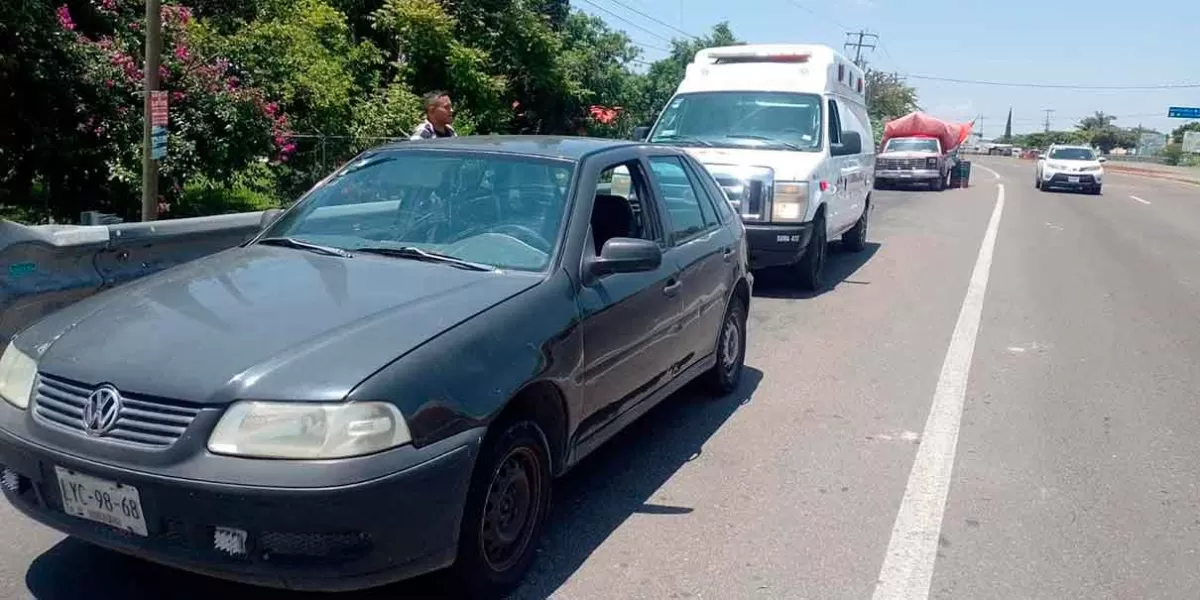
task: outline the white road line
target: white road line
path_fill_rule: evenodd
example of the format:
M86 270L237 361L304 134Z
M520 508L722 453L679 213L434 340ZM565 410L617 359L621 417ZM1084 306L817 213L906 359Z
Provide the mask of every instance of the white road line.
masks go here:
M1146 205L1150 205L1152 203L1148 201L1141 198L1137 196L1132 196L1132 195L1129 197L1141 203Z
M980 323L997 234L1005 201L1004 185L998 184L997 200L986 231L939 377L931 408L897 516L872 600L926 600L929 594L939 542L940 530L951 480L968 378Z
M976 165L981 169L985 170L993 175L995 179L999 180L1003 178L998 172L992 169L982 165Z

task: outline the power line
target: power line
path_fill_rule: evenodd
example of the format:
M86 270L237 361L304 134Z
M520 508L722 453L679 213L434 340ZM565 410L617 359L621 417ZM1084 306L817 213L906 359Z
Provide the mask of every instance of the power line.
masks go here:
M795 0L783 0L788 4L794 7L809 13L819 18L826 20L840 28L848 30L850 27L844 25L827 16L824 15L806 6L801 4Z
M664 22L652 16L642 12L637 9L626 4L620 0L608 0L608 2L612 3L662 26L677 32L693 39L698 39L700 38L681 29Z
M656 38L662 41L670 43L671 40L632 21L612 11L589 0L581 0L585 3L603 12Z
M1027 83L974 80L915 74L910 73L903 76L914 79L966 84L1011 87L1017 87L1078 90L1139 91L1177 89L1200 89L1200 83L1164 84L1133 86L1107 86L1068 84Z

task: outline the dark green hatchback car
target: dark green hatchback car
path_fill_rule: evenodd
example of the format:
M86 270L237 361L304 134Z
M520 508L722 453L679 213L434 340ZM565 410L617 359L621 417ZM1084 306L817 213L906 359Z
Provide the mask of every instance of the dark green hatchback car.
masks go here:
M517 585L530 565L548 509L551 480L684 384L701 376L717 394L732 392L742 373L751 287L744 228L714 179L681 149L586 138L465 137L386 146L364 153L328 177L281 215L267 215L262 232L245 244L99 294L42 319L15 336L0 358L0 468L5 496L24 513L71 536L154 561L231 580L292 589L339 590L367 588L439 570L451 584L476 597L493 597Z

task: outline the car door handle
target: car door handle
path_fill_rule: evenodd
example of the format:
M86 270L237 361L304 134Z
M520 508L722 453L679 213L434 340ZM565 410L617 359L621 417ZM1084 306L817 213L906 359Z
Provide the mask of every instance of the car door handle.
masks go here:
M682 282L678 280L672 279L667 284L663 289L663 292L666 296L671 297L675 296L682 287Z
M725 247L722 252L723 260L727 262L732 259L733 253L733 249L730 247Z

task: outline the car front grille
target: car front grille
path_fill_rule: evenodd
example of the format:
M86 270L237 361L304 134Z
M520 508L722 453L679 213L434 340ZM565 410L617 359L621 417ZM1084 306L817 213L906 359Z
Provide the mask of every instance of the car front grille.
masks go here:
M1069 184L1069 177L1074 178L1078 178L1079 182L1071 185L1091 185L1095 183L1094 175L1090 174L1076 173L1054 173L1050 179L1050 183L1055 184Z
M905 170L926 169L927 158L879 158L877 161L877 168L884 170Z
M705 165L721 186L736 212L747 222L765 222L770 220L771 204L773 197L774 173L772 169L765 167L746 167L727 165Z
M102 436L104 438L144 447L157 448L169 447L180 438L200 411L197 407L171 401L132 394L122 393L122 409L114 428ZM34 403L34 415L43 422L81 434L86 434L82 421L83 409L93 389L84 384L45 374L39 374Z

